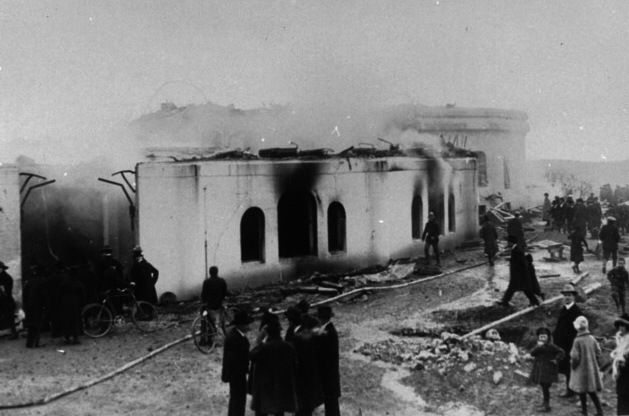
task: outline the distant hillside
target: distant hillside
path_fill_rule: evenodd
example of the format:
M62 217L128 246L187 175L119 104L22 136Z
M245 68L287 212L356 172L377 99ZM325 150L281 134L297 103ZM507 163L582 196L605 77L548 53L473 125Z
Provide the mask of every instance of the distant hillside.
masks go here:
M597 195L600 187L605 184L610 184L614 189L616 185L624 186L629 184L629 160L601 162L595 162L564 160L535 160L526 162L528 175L525 182L528 189L531 191L549 192L551 195L560 193L558 187L553 188L550 183L546 180L545 176L547 172L552 171L574 176L578 180L591 184L593 188L593 192Z

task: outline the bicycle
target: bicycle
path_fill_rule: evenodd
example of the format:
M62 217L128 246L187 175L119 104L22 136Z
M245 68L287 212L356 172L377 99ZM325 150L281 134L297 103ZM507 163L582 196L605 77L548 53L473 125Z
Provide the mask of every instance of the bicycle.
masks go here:
M141 331L147 333L153 332L158 329L159 321L159 315L157 309L151 303L144 301L138 301L135 297L132 290L127 289L113 291L111 290L104 292L105 298L101 303L92 303L85 306L82 311L82 322L84 334L92 338L97 338L102 337L108 333L114 325L121 326L125 324L125 314L130 314L131 322ZM117 313L115 303L112 299L121 299L120 305L121 313Z
M198 350L204 354L210 354L217 344L217 340L220 336L225 337L227 333L227 329L239 308L235 307L226 307L224 305L218 314L218 321L221 331L218 331L216 324L210 315L210 312L203 306L198 317L192 323L191 331L194 343Z

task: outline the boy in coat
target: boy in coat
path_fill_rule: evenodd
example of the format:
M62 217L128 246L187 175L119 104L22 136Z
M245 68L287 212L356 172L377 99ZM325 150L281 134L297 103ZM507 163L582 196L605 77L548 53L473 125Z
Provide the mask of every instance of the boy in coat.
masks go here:
M233 326L228 333L225 339L221 380L226 383L229 383L229 399L228 416L244 416L246 408L247 382L247 376L249 365L249 342L246 335L250 328L251 319L245 311L239 311L235 314L232 324Z

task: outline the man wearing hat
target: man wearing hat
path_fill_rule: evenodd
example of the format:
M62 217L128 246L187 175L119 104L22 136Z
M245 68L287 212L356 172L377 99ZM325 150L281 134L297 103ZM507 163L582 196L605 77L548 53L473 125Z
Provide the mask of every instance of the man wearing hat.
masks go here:
M629 284L629 273L625 267L625 258L619 258L617 264L619 264L607 273L607 279L609 280L611 287L611 296L618 310L621 314L625 314L626 294L626 289Z
M324 398L325 416L340 416L339 399L341 395L339 361L339 343L337 331L331 319L334 315L330 306L322 305L317 308L317 315L320 325L320 329L318 330L320 342L320 376L322 383Z
M544 193L544 198L542 208L542 220L546 222L546 226L550 226L551 218L550 212L551 208L551 202L549 198L549 194L548 193Z
M603 264L602 271L605 275L607 262L611 255L612 261L612 266L616 268L617 259L618 245L620 238L619 230L615 223L617 218L610 216L607 219L607 223L601 227L599 234L599 243L601 244L603 251Z
M575 299L577 292L572 284L565 284L560 293L564 296L564 305L561 309L557 320L553 334L553 338L556 345L563 349L565 353L564 359L558 362L558 370L560 374L564 374L566 378L566 391L559 396L565 398L575 396L575 392L569 388L570 376L570 354L577 332L573 324L578 317L583 316L582 312L576 304Z
M514 236L518 239L516 241L522 252L526 249L526 242L524 236L524 231L522 226L520 213L514 210L513 217L507 224L507 236Z
M440 256L438 242L439 244L439 236L441 232L439 223L436 220L434 212L430 212L428 217L428 221L425 226L422 235L422 241L425 242L424 251L426 264L429 265L430 263L430 256L429 254L431 246L433 248L433 252L435 256L436 262L436 266L440 268Z
M617 410L616 414L621 415L629 415L629 394L626 394L629 390L629 315L624 314L614 321L614 325L618 332L616 336L616 348L611 352L612 364L612 377L616 382L617 404Z
M508 235L508 242L512 245L509 268L510 274L509 284L503 296L502 300L497 303L500 305L509 307L511 299L516 292L520 291L524 292L530 303L530 306L538 306L540 303L535 295L536 289L532 278L528 270L529 267L524 253L518 244L518 238L514 235Z
M278 320L272 320L265 326L265 330L256 338L256 344L251 351L249 357L255 368L255 376L252 383L251 393L252 397L250 408L258 415L282 415L286 412L294 413L297 409L297 397L295 383L295 377L297 365L297 358L295 350L291 344L283 340L281 336L282 327Z
M129 286L128 285L124 277L124 269L121 262L113 257L112 253L112 249L109 245L105 245L101 251L102 257L96 268L99 291L104 292L110 290L123 289Z
M288 321L288 327L285 334L284 341L292 342L293 338L300 328L301 322L302 310L295 306L291 306L287 308L284 314Z
M231 323L233 326L228 333L225 339L221 379L224 383L229 383L229 399L228 416L244 416L246 409L247 383L247 375L249 367L249 342L246 334L250 329L250 325L253 321L245 311L237 311Z
M15 314L16 304L12 294L14 282L13 278L7 273L8 266L3 262L0 261L0 315L5 318L8 325L11 331L10 339L17 339L17 332L15 324Z
M144 258L142 250L140 246L136 246L132 251L133 259L133 264L130 271L130 281L136 285L134 291L136 299L148 302L154 305L158 304L158 299L155 285L158 280L159 274L158 270Z

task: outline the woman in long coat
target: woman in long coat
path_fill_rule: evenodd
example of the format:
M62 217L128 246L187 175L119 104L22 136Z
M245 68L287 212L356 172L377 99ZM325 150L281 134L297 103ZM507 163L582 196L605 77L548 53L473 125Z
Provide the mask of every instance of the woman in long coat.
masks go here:
M583 246L589 250L588 244L584 237L584 231L580 225L576 225L573 232L569 234L568 239L572 240L571 241L570 250L570 261L574 262L573 269L574 273L580 273L579 264L584 261L584 255Z
M574 325L578 332L573 344L570 354L571 370L571 376L569 386L570 389L579 394L581 405L582 414L587 414L587 395L589 395L595 406L597 411L597 415L603 415L602 407L597 392L602 391L603 385L600 374L599 363L601 359L602 352L598 343L588 330L588 321L584 316L580 316L574 321Z
M629 366L626 361L629 360L629 315L624 314L615 320L614 324L618 331L616 336L617 346L611 354L612 362L612 377L616 382L617 404L617 415L629 415Z

